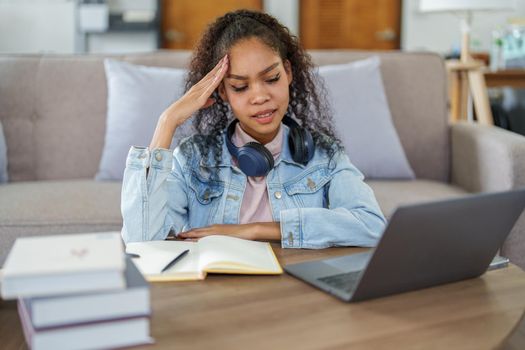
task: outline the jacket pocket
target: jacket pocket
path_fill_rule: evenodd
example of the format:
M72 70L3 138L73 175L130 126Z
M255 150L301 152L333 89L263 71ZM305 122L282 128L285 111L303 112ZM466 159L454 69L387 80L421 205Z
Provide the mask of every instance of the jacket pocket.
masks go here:
M329 170L325 167L318 167L320 168L308 169L284 184L283 186L287 194L295 200L296 204L302 207L325 207L326 203L324 196L326 192L322 189L331 181L331 176Z
M293 195L301 193L314 193L318 191L322 188L331 180L331 176L328 169L324 167L319 167L321 168L308 169L294 178L287 182L283 185L288 195Z
M217 198L221 196L224 190L224 186L221 182L213 181L207 181L203 179L197 174L193 172L190 179L190 187L194 193L195 197L199 203L203 205L207 205L211 203L213 199Z

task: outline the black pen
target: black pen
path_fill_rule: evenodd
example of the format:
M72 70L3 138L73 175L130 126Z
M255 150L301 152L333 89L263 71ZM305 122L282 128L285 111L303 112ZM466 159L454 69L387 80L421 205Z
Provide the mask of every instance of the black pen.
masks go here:
M161 271L161 273L172 267L175 263L184 257L189 251L188 249L178 255L164 267Z

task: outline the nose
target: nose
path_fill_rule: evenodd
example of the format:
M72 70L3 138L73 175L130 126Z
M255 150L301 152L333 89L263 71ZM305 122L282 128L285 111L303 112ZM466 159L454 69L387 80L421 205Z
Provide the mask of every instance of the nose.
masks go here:
M262 104L266 102L270 99L270 95L266 88L265 88L264 84L258 83L253 85L252 93L250 97L250 103L253 104Z

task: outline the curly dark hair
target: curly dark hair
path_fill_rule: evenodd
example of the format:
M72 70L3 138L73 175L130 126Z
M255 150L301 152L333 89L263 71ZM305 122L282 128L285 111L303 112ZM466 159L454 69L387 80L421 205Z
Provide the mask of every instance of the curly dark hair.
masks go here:
M292 35L288 28L279 23L275 18L265 13L246 10L240 10L224 14L208 26L194 51L191 61L185 87L186 91L202 79L237 42L244 39L257 38L267 45L278 54L283 61L288 60L291 66L293 79L289 87L290 101L286 114L293 117L312 134L316 147L326 150L330 158L339 150L343 149L342 143L334 133L330 109L326 100L326 91L323 84L313 72L314 66L309 55L301 47L296 36ZM209 163L212 157L217 165L220 161L223 141L222 132L227 126L232 116L228 104L220 98L216 90L212 96L216 102L211 107L199 110L194 117L193 126L198 134L193 139L198 147L199 153Z

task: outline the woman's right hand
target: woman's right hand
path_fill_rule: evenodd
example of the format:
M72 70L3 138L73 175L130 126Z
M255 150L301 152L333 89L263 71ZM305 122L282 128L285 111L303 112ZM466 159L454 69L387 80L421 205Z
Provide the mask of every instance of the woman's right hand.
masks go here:
M171 144L172 139L177 127L181 125L197 111L200 109L209 107L216 102L211 96L223 79L228 69L229 61L227 54L218 62L216 66L197 83L188 90L183 96L168 107L161 115L157 124L150 146L150 150L157 148L169 148Z
M222 81L228 69L228 57L226 54L210 72L194 85L178 100L171 105L164 113L173 114L178 121L177 125L181 125L183 123L197 111L200 109L209 107L215 103L215 101L211 96L212 94Z

